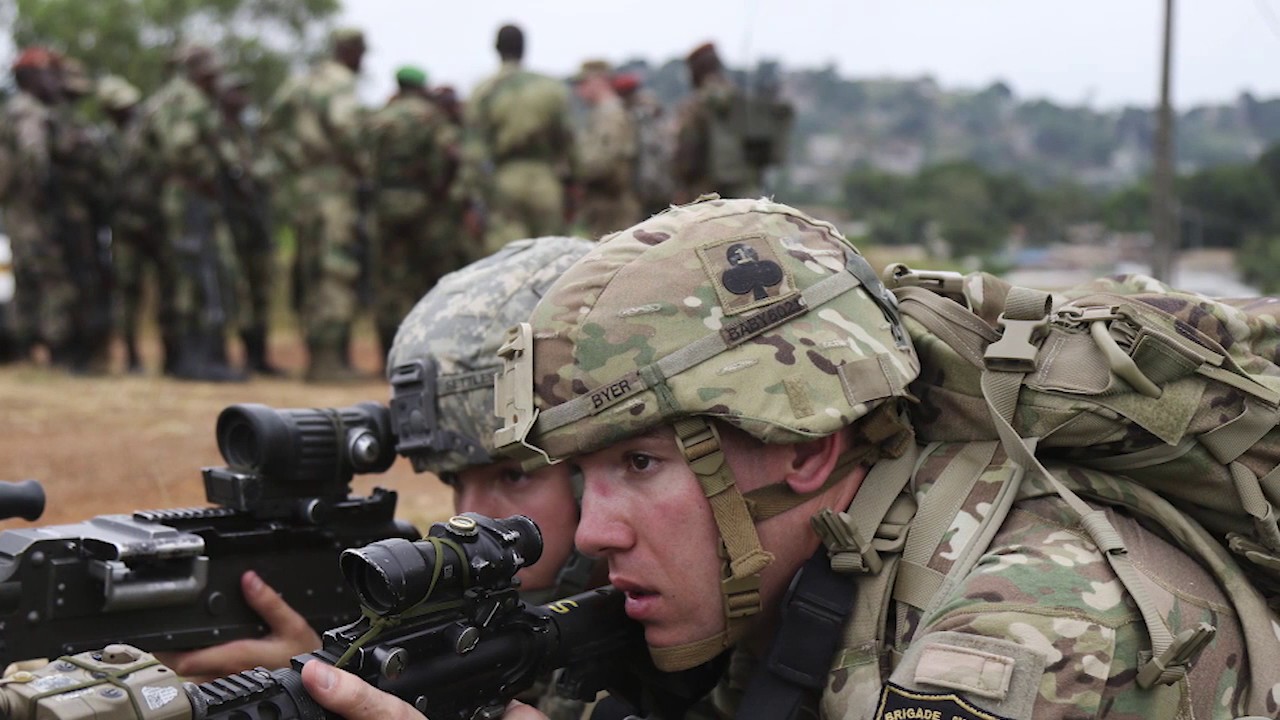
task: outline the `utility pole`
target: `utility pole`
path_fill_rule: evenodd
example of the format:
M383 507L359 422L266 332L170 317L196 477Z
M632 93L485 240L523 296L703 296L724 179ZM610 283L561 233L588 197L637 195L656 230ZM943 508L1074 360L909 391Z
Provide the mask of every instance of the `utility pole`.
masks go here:
M1174 119L1170 96L1173 16L1174 12L1174 0L1165 0L1165 10L1160 94L1154 150L1154 170L1152 182L1152 217L1153 243L1151 259L1152 273L1155 278L1167 282L1171 280L1179 238L1177 203L1174 194Z

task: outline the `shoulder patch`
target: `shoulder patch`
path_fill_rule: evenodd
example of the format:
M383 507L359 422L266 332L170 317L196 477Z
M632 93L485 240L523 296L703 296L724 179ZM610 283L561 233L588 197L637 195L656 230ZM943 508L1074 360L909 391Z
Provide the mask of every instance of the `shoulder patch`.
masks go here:
M763 235L745 235L712 241L697 248L697 253L715 290L725 316L731 316L784 299L796 294L794 281L788 268L778 261L774 248Z
M1011 720L1003 716L996 715L971 705L958 695L951 693L930 693L906 689L888 682L883 689L874 720Z

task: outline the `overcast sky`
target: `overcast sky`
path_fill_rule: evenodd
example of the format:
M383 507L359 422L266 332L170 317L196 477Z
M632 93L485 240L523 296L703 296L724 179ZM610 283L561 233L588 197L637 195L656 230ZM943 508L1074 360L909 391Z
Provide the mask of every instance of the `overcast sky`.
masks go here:
M1001 78L1021 97L1048 97L1058 102L1106 108L1124 104L1151 105L1157 97L1163 0L780 0L346 0L343 21L365 28L371 50L366 62L363 94L372 101L388 94L394 68L409 61L425 67L434 83L451 83L466 91L497 66L492 46L494 31L506 21L522 24L527 36L526 65L551 74L568 75L586 57L601 57L618 63L639 56L657 62L682 55L701 42L713 39L730 65L752 64L759 59L778 59L787 67L819 67L832 62L845 77L933 75L946 88L979 88ZM1246 89L1261 97L1280 96L1280 0L1178 0L1175 16L1175 102L1179 107L1230 100Z

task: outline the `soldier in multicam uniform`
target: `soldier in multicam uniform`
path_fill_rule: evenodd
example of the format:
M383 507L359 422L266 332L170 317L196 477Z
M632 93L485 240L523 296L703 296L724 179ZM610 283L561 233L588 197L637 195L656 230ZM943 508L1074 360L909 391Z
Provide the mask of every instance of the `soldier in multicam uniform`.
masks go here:
M93 93L93 86L81 62L74 58L60 57L57 62L63 101L57 108L51 128L51 189L53 241L62 246L74 285L76 300L72 309L73 331L71 370L80 373L103 373L109 369L109 350L112 326L111 307L112 270L110 265L107 209L110 202L102 130L79 115L80 104Z
M443 112L429 96L424 71L414 67L402 67L395 73L399 89L386 106L370 116L369 135L375 173L374 213L376 220L373 278L375 323L384 355L390 351L397 327L414 304L441 276L457 268L454 255L447 247L457 241L434 234L433 217L446 210L455 161L457 136Z
M636 163L633 185L644 218L668 208L674 197L674 184L672 175L673 129L661 103L651 90L642 86L640 78L631 72L615 75L613 86L630 115L636 135Z
M688 202L703 194L715 192L727 197L752 197L760 194L762 182L760 169L742 161L736 138L724 132L725 124L716 122L716 116L724 114L741 92L728 77L713 43L706 43L693 50L685 59L695 93L680 107L676 122L676 141L673 158L673 171L677 185L676 202Z
M256 373L275 377L281 373L268 359L268 336L271 291L275 278L275 245L268 216L269 192L265 179L264 159L257 134L243 123L243 112L250 102L248 76L228 73L219 82L218 102L222 121L219 128L220 176L220 193L242 274L243 297L239 304L243 309L243 325L240 334L245 350L246 367Z
M566 466L549 467L525 474L515 462L493 458L493 434L500 422L493 412L493 376L500 366L496 353L510 325L526 317L546 289L570 265L588 251L592 244L577 238L547 237L511 243L498 253L446 276L418 302L401 324L387 362L393 397L431 410L414 416L436 419L434 425L419 424L396 427L398 453L410 459L416 472L433 474L453 488L455 510L503 517L522 512L537 521L545 544L541 561L519 572L525 601L541 604L601 584L596 566L572 547L578 512L574 483ZM165 657L171 668L185 676L217 676L259 665L269 667L286 666L291 656L317 648L320 638L270 590L246 579L246 597L274 630L270 638L233 643L212 649ZM556 696L552 685L546 682L526 697L558 720L576 720L583 715L583 703Z
M161 300L172 305L179 336L178 359L171 372L178 379L213 381L244 381L247 376L227 363L226 333L239 328L238 275L234 246L223 209L221 181L222 159L218 147L221 117L217 107L217 80L221 70L212 51L204 47L190 48L184 59L185 73L175 78L165 104L157 108L149 124L156 140L157 158L162 177L161 208L164 217L166 250L177 268L170 297Z
M109 121L104 128L102 147L102 164L107 195L105 202L108 222L111 229L111 262L113 281L113 320L117 332L125 343L127 372L141 373L142 365L137 343L137 317L141 294L140 258L135 244L123 240L128 234L122 231L121 222L122 187L129 182L125 171L127 137L132 132L141 95L138 89L119 76L111 75L99 79L96 89L98 103Z
M290 209L297 249L295 277L297 300L310 357L306 378L318 382L339 382L360 379L350 366L348 347L358 303L357 287L369 248L362 246L357 227L360 220L357 195L369 177L365 138L366 115L356 96L356 80L366 48L362 31L342 27L331 34L332 56L318 64L309 75L285 83L273 100L264 128L265 138L285 172L292 174L296 196L307 199Z
M994 442L918 447L907 412L921 365L892 298L861 255L833 226L767 200L712 199L666 212L607 238L557 280L526 323L509 334L502 377L534 379L498 395L507 423L497 435L498 452L523 459L526 469L565 459L584 477L584 495L576 542L583 553L608 559L612 584L626 593L626 614L642 624L652 657L662 670L688 669L733 649L728 672L692 717L961 718L1112 718L1276 716L1280 709L1280 669L1250 662L1275 652L1277 626L1254 628L1247 640L1224 586L1249 589L1243 569L1229 559L1211 571L1118 507L1103 511L1124 543L1149 595L1177 635L1212 620L1217 636L1191 657L1163 657L1154 683L1139 679L1150 661L1147 622L1106 558L1061 497L1026 488L978 558L953 577L942 569L969 547L978 519L915 516L974 473L937 475L936 464L976 450L999 454ZM412 717L413 708L343 672L313 667L303 680L319 703L353 720ZM512 708L506 718L540 717L529 708ZM1063 478L1080 469L1062 465Z
M5 209L5 228L11 240L16 287L15 335L18 339L18 356L25 356L30 345L43 342L55 363L69 363L73 338L71 311L77 297L61 246L52 241L52 217L50 213L51 153L50 130L60 92L53 53L43 48L32 47L23 50L12 67L18 92L5 104L0 125L0 199Z
M468 101L465 109L464 186L469 194L483 206L486 250L493 252L512 240L533 236L563 234L566 228L566 182L572 178L573 133L570 121L568 92L562 82L523 69L524 35L519 28L509 24L498 31L496 47L503 64L497 74L481 83Z
M574 80L575 93L591 108L587 123L578 140L577 184L582 193L575 221L594 240L605 234L631 225L639 219L639 206L632 187L637 157L636 132L630 116L612 85L612 69L607 62L595 60L584 62Z

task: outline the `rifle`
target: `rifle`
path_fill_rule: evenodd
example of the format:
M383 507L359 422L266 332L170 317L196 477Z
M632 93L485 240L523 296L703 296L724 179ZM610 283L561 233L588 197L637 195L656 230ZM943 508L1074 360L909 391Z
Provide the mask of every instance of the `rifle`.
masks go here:
M349 495L353 474L384 472L396 458L389 410L375 402L340 408L279 410L251 404L229 406L219 415L216 432L220 451L228 466L202 469L206 497L218 507L142 511L129 515L104 515L76 524L0 532L0 667L11 661L79 652L113 642L130 642L153 650L194 648L265 633L261 619L246 605L240 590L240 575L253 568L319 631L353 618L358 607L354 597L344 588L336 561L341 550L386 538L416 539L420 534L409 524L393 519L397 493L376 487L370 496Z
M11 675L0 688L0 717L25 720L36 718L37 695L46 694L40 718L69 718L76 703L60 702L58 695L86 691L86 683L111 683L114 697L102 703L96 717L108 720L138 720L142 706L173 720L217 720L258 717L280 720L319 720L331 717L306 694L300 679L301 666L314 659L347 669L375 687L400 697L434 720L499 718L505 703L555 668L563 668L558 688L564 695L592 700L602 688L621 695L633 707L675 718L708 690L723 667L710 664L690 673L660 674L649 665L641 627L624 616L624 594L609 586L541 606L530 606L519 600L515 572L541 555L541 536L532 521L521 515L499 520L469 513L433 525L424 541L388 540L343 553L340 563L347 580L364 605L364 618L324 634L321 649L294 658L289 669L258 668L202 684L183 683L138 649L119 645L60 661L34 673ZM638 683L646 683L643 703Z

